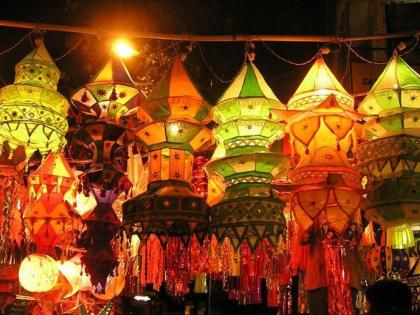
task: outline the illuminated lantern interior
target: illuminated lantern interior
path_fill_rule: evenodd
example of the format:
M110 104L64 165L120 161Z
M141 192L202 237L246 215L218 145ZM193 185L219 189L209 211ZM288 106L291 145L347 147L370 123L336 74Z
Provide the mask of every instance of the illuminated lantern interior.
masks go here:
M19 281L23 288L30 292L47 292L54 288L57 283L59 275L59 272L57 263L54 259L46 255L32 254L28 256L21 262L19 270Z
M65 142L65 134L68 128L66 117L69 105L65 97L57 92L57 85L60 75L59 71L45 47L42 43L17 64L15 70L15 81L13 85L8 85L0 90L0 136L2 141L7 140L13 149L20 145L24 146L28 158L34 151L38 150L44 155L51 151L57 151Z

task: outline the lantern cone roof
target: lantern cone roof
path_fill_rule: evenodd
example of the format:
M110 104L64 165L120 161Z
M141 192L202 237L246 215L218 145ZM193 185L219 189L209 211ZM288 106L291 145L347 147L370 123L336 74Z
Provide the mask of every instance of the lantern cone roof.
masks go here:
M368 94L359 106L359 110L363 113L371 115L388 115L396 113L420 108L420 75L413 69L399 56L395 55L389 61L387 65L373 86Z
M326 64L322 57L319 57L312 66L288 103L288 109L295 110L304 110L319 104L326 99L329 95L334 94L336 97L338 102L345 106L349 106L352 107L354 103L352 96L347 92Z

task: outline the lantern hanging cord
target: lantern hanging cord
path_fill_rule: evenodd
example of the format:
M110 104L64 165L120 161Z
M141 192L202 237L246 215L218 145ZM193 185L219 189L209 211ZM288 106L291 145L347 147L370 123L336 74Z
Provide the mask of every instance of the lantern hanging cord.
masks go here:
M295 62L285 58L276 53L267 43L261 40L262 41L260 41L267 50L273 55L277 58L289 64L296 66L304 66L314 61L320 54L322 47L324 47L328 44L325 44L318 50L316 54L309 59L303 62Z
M351 47L350 43L346 42L344 42L344 43L351 52L357 57L361 60L368 63L373 64L380 65L384 65L388 63L388 61L386 62L381 62L370 60L362 56L355 50Z
M202 59L204 64L205 64L208 69L212 74L220 83L227 84L233 81L235 77L235 76L228 80L225 80L220 77L209 64L206 59L203 51L202 48L198 42L196 44L200 53ZM245 47L244 59L241 65L241 66L245 63L247 54L246 53L246 49Z
M69 50L59 57L53 60L56 62L59 61L64 58L72 52L86 39L87 35L85 33L78 42L69 49Z
M35 31L33 30L32 30L26 34L18 41L13 45L5 50L1 52L0 51L0 56L5 54L11 51L16 48L27 38Z

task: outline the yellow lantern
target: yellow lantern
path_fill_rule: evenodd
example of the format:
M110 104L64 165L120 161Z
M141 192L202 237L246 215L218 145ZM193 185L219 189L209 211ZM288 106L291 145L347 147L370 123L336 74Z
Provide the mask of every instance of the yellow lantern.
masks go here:
M21 264L19 270L19 281L23 288L31 292L38 293L47 292L54 288L58 281L59 273L57 262L51 257L47 255L31 254L24 259Z
M0 137L2 141L7 140L12 149L24 145L28 158L34 151L38 150L44 155L51 151L57 151L65 142L65 134L68 128L66 116L69 104L65 97L57 92L57 85L60 75L59 71L45 47L42 43L16 65L15 84L3 87L0 91Z

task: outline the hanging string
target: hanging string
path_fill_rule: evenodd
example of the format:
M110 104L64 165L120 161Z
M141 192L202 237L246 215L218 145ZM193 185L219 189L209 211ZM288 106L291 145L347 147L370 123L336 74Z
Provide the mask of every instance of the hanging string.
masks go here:
M347 75L349 67L350 61L350 52L351 52L349 48L347 51L346 62L346 64L345 71L340 80L340 83L342 83L344 79ZM351 47L351 42L350 45Z
M83 35L81 39L73 46L66 52L62 55L59 57L53 60L56 62L59 61L64 58L77 48L86 38L88 36L86 35L87 34Z
M209 64L206 59L203 51L202 48L198 42L197 41L196 46L197 46L201 56L204 63L208 69L212 74L220 83L227 84L233 81L236 76L232 77L231 79L227 80L222 79L213 69ZM245 52L244 56L244 60L241 65L241 66L245 63L247 54Z
M260 41L267 50L271 53L277 58L285 62L295 66L303 66L308 64L312 62L320 55L321 51L321 49L317 51L317 53L309 59L307 61L301 62L295 62L285 58L276 53L266 42L262 41ZM321 47L321 48L326 46L328 44L326 44Z
M404 52L400 53L400 56L402 56L410 53L418 46L419 40L418 36L415 36L415 41L411 48L408 50Z
M388 61L386 62L381 62L370 60L362 56L356 51L352 48L351 44L350 44L347 42L343 42L353 54L361 60L363 61L371 64L384 65L388 63Z
M35 31L33 30L30 31L30 32L25 35L17 42L13 45L7 49L1 52L0 51L0 56L5 54L11 51L17 47L27 38Z

